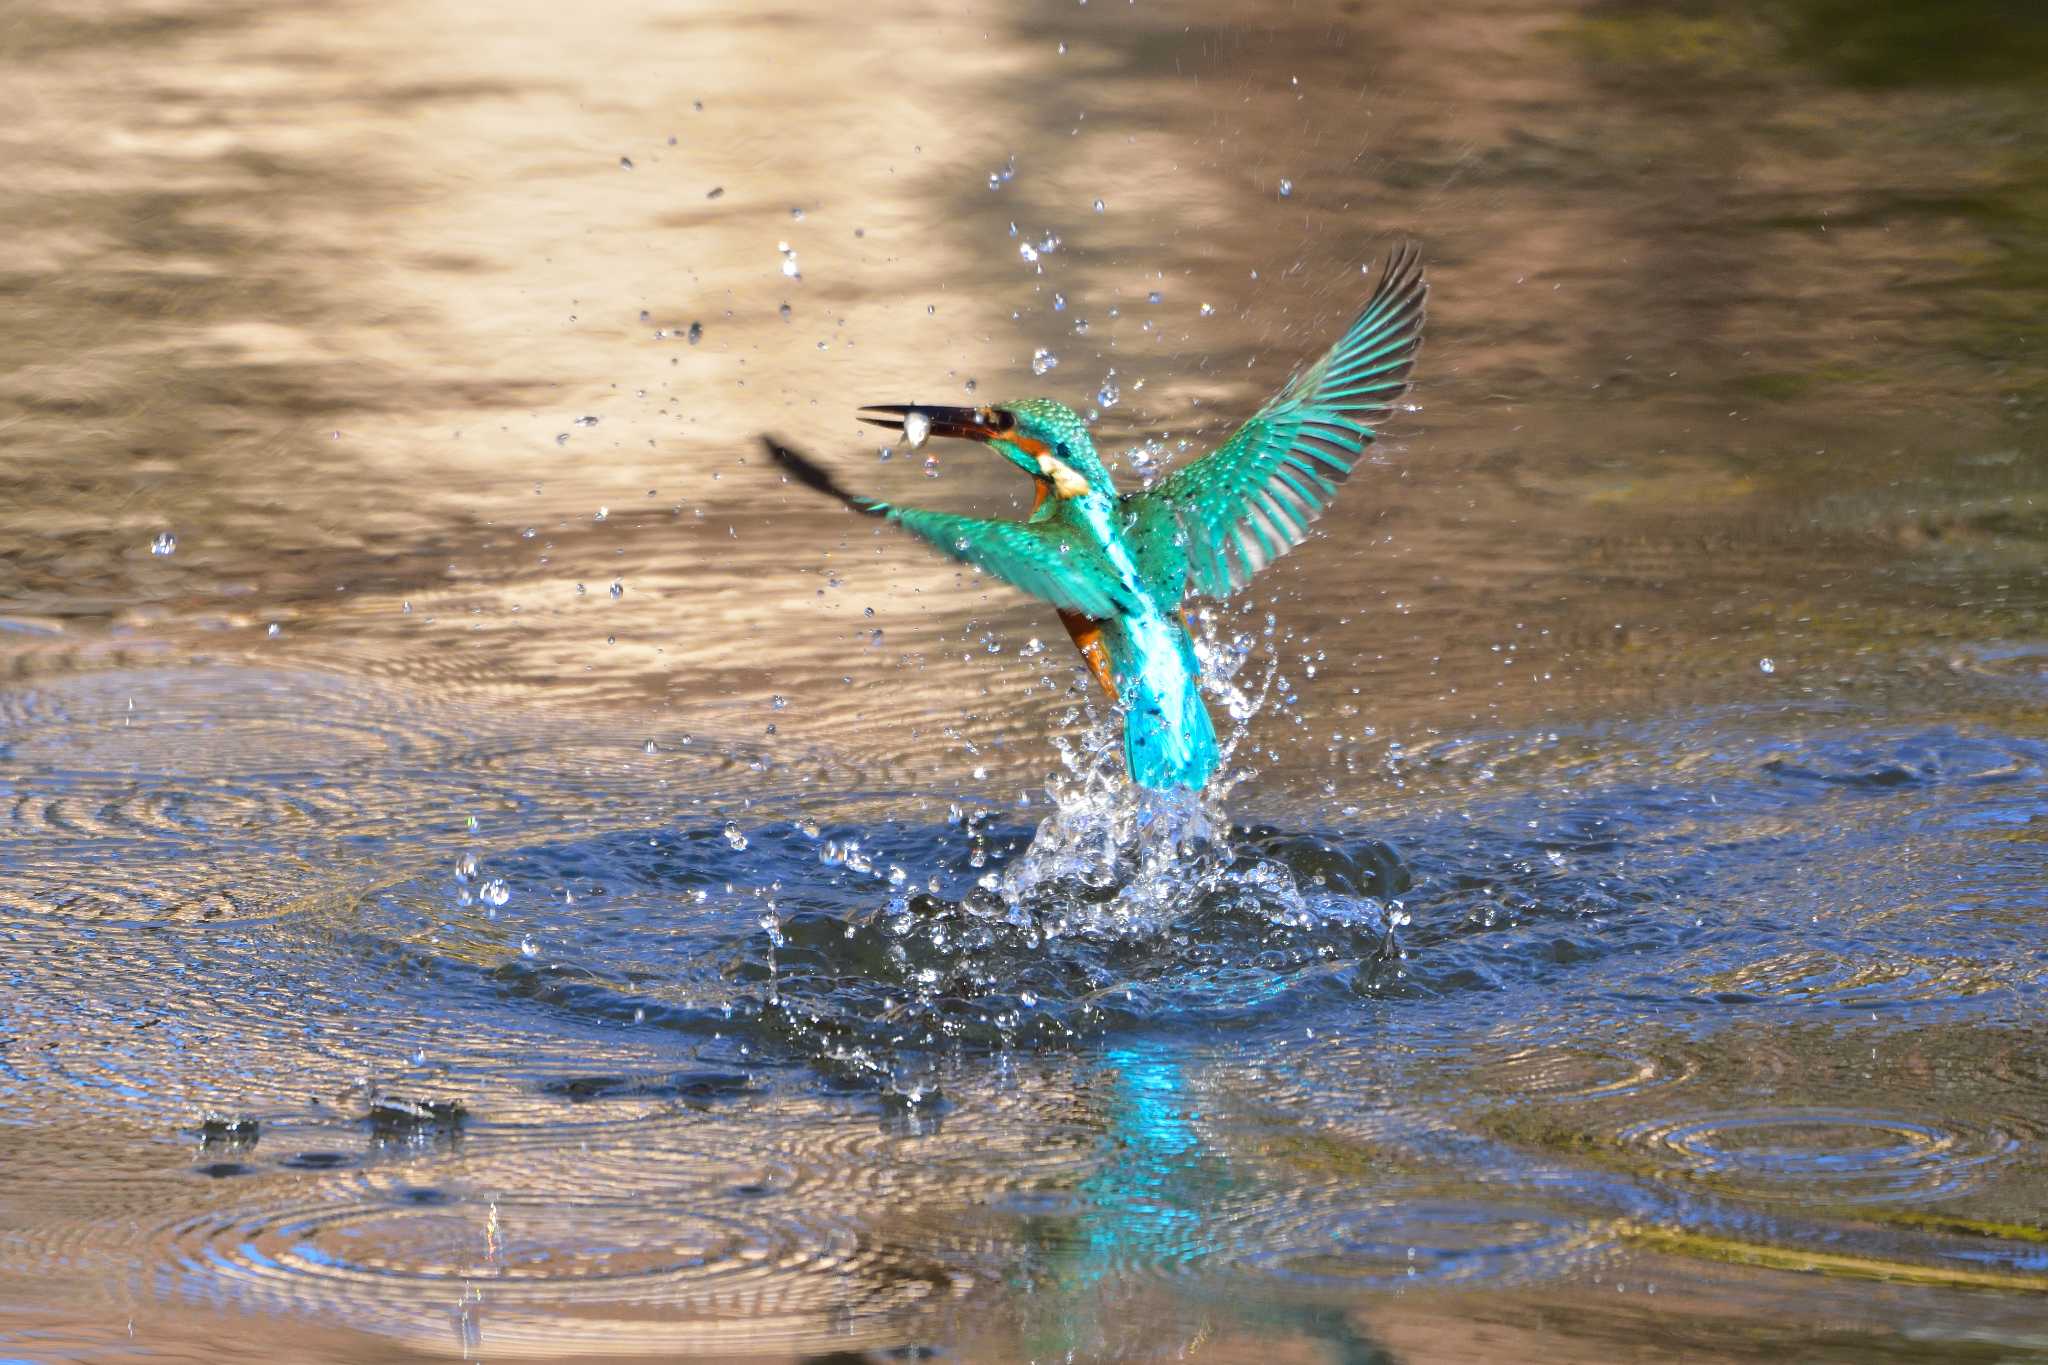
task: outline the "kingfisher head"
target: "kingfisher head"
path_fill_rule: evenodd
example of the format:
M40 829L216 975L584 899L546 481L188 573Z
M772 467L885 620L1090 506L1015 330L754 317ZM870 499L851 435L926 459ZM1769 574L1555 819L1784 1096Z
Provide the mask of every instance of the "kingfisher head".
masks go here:
M1026 399L977 407L943 407L920 405L874 405L861 409L863 421L907 434L913 446L932 436L968 439L988 445L1038 482L1041 496L1067 500L1095 492L1113 498L1116 490L1096 454L1084 422L1064 404L1048 399Z

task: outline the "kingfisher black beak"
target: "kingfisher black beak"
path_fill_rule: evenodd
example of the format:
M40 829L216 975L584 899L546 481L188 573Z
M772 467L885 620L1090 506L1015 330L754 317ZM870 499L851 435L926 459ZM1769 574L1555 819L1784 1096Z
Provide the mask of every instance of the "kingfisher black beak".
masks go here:
M1012 414L993 407L946 407L895 404L863 406L860 418L863 422L911 435L913 445L920 444L925 436L933 436L986 441L1011 430L1016 422Z

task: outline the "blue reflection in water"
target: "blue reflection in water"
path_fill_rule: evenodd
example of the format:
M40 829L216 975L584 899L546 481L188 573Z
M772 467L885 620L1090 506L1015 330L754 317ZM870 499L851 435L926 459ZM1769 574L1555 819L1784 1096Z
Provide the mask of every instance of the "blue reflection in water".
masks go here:
M1085 1253L1074 1278L1088 1284L1133 1264L1186 1265L1210 1250L1202 1209L1212 1209L1233 1183L1228 1162L1219 1155L1204 1150L1189 1107L1187 1078L1180 1059L1159 1044L1115 1048L1105 1053L1099 1073L1112 1093L1103 1163L1080 1187L1088 1202L1083 1216Z
M1045 1254L1035 1287L1046 1310L1035 1335L1026 1333L1034 1354L1077 1356L1111 1354L1131 1345L1150 1355L1167 1353L1166 1324L1155 1308L1120 1314L1120 1292L1138 1284L1157 1284L1172 1290L1190 1286L1174 1274L1232 1250L1231 1241L1260 1193L1253 1174L1206 1141L1200 1127L1200 1098L1188 1081L1185 1054L1153 1039L1107 1049L1089 1073L1108 1099L1098 1165L1076 1190L1082 1202L1065 1226L1045 1229ZM1349 1365L1385 1365L1392 1357L1359 1333L1342 1306L1261 1295L1201 1295L1185 1301L1183 1327L1191 1343L1217 1327L1220 1316L1253 1333L1280 1332L1319 1342L1330 1359Z
M1183 1058L1161 1042L1146 1040L1107 1050L1089 1069L1077 1092L1102 1096L1106 1102L1097 1161L1062 1212L1025 1219L1034 1254L1021 1269L1015 1288L1037 1306L1024 1335L1034 1356L1087 1356L1112 1351L1126 1326L1112 1310L1119 1289L1150 1278L1130 1274L1139 1267L1169 1270L1196 1262L1213 1248L1211 1222L1221 1225L1219 1201L1234 1181L1228 1160L1205 1146L1196 1125ZM1165 1324L1147 1313L1147 1331L1156 1337Z

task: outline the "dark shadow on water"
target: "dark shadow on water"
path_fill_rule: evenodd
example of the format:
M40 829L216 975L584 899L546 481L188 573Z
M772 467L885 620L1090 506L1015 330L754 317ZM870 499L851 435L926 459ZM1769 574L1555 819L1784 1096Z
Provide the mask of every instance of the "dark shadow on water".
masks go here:
M2026 0L1957 0L1932 6L1907 0L1767 0L1762 11L1783 26L1790 55L1854 85L1884 88L1929 85L1967 88L2000 83L2037 82L2048 67L2048 14Z

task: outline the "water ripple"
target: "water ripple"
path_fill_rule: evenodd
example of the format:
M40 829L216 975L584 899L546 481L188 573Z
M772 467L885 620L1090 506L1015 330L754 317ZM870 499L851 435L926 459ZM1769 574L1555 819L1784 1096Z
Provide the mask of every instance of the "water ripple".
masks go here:
M1458 1068L1459 1080L1477 1098L1510 1102L1568 1102L1619 1099L1686 1083L1698 1075L1699 1065L1687 1056L1669 1060L1622 1046L1604 1046L1597 1040L1568 1044L1530 1044L1507 1050L1479 1049L1468 1063Z
M649 755L643 735L590 726L575 742L537 741L516 713L433 701L324 674L241 669L170 669L82 675L9 697L18 720L0 739L0 849L15 865L0 891L0 908L97 919L218 920L273 914L315 886L374 876L394 849L426 840L490 839L501 828L547 816L588 826L653 816L751 761L744 746L670 744Z
M1379 1290L1481 1282L1494 1285L1541 1280L1575 1271L1613 1244L1613 1233L1598 1223L1532 1204L1424 1197L1413 1201L1385 1200L1356 1207L1306 1211L1286 1227L1260 1227L1266 1246L1234 1259L1243 1269L1298 1284L1359 1290Z
M1924 1002L1956 1001L2010 989L2016 984L2009 964L1902 952L1887 960L1872 960L1816 947L1796 950L1759 959L1716 978L1717 988L1765 999L1777 998L1829 1004L1857 1010L1898 1009Z
M1950 1197L1971 1187L2018 1148L2017 1140L1995 1128L1951 1126L1933 1121L1817 1109L1766 1109L1641 1123L1620 1131L1619 1141L1647 1155L1660 1177L1698 1183L1718 1193L1754 1200L1809 1203L1917 1202Z
M422 1318L445 1320L472 1344L504 1350L568 1349L600 1332L610 1348L803 1344L834 1335L831 1324L862 1321L868 1329L960 1296L973 1286L941 1267L838 1221L818 1205L735 1193L710 1198L588 1197L566 1203L550 1194L491 1198L394 1190L374 1198L343 1191L330 1199L209 1210L163 1228L162 1288L192 1300L227 1299L276 1311L317 1312L411 1336L419 1336Z

